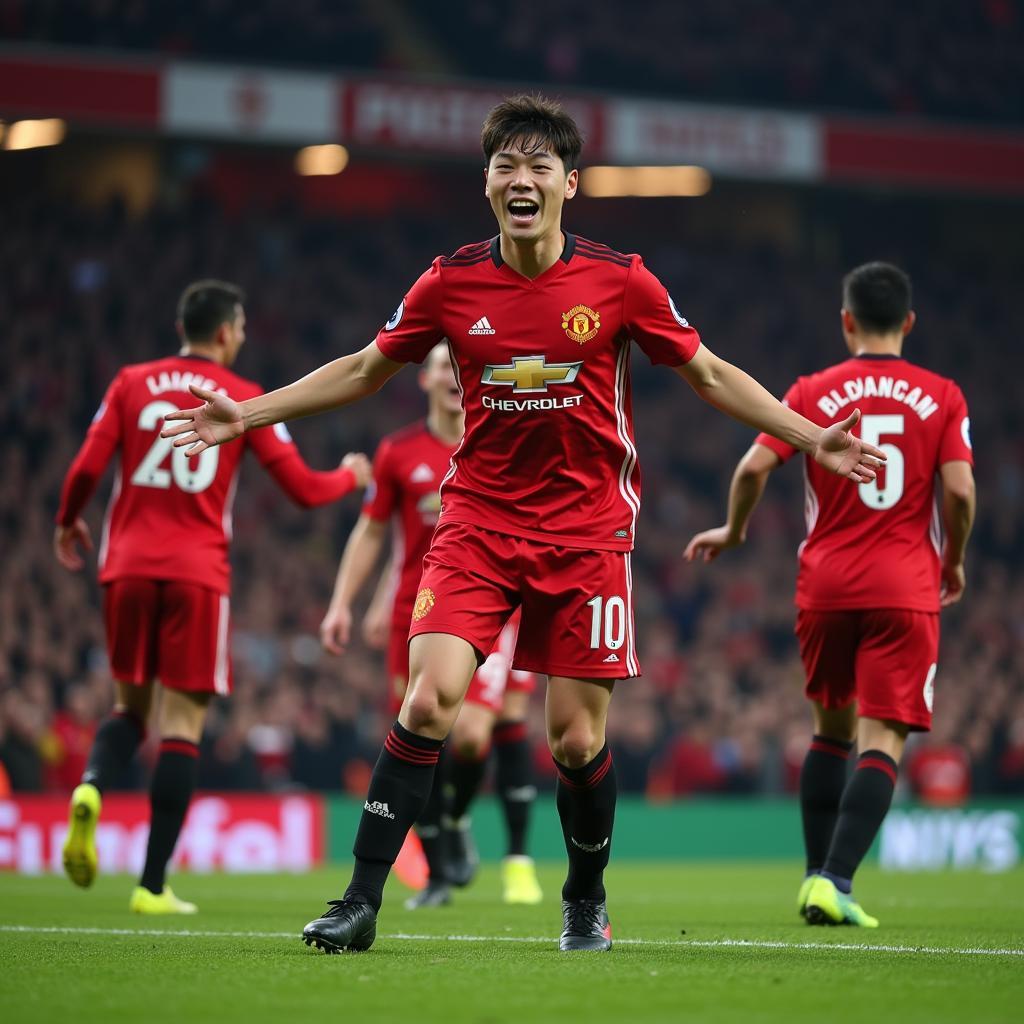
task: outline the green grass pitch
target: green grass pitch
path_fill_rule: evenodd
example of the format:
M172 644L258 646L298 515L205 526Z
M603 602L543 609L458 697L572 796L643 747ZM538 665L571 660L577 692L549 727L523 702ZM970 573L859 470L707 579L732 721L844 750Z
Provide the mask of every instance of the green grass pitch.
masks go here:
M541 868L547 898L539 907L503 907L495 867L486 865L476 883L446 908L410 913L400 907L405 890L392 883L371 952L328 957L308 948L298 939L302 927L338 890L348 871L336 868L301 876L178 876L177 893L200 904L200 914L190 918L139 918L125 910L132 881L124 877L101 878L90 892L77 891L63 878L0 877L0 1015L6 1024L216 1021L221 1024L270 1022L532 1024L536 1022L842 1022L1018 1021L1024 1015L1024 873L887 875L866 867L858 881L858 897L883 922L879 931L809 928L794 913L799 866L759 863L711 865L622 862L607 873L615 947L609 954L559 954L555 940L560 927L558 864Z

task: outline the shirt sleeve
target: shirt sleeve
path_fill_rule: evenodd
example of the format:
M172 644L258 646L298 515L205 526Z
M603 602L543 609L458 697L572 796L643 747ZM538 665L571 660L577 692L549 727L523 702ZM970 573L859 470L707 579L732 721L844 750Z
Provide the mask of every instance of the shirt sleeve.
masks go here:
M81 514L92 495L109 462L121 441L121 407L122 377L119 373L111 383L92 421L84 441L65 478L62 489L60 506L56 518L59 525L70 526Z
M422 363L432 348L444 338L444 331L441 325L441 293L442 287L440 261L438 257L432 265L415 283L376 337L376 344L384 356L396 362L406 363L411 362Z
M948 411L939 450L939 464L955 461L967 461L972 467L974 463L970 432L970 420L966 399L958 386L951 383L949 391Z
M777 454L782 461L786 461L798 452L798 449L789 444L766 433L762 432L756 437L755 442L768 448ZM795 412L805 415L801 395L801 390L798 381L791 386L782 399L783 403Z
M373 476L364 498L363 514L376 521L389 521L397 508L398 496L397 482L393 471L391 454L392 445L385 439L378 448L373 460Z
M340 467L326 471L314 470L305 463L298 451L286 426L280 423L252 431L246 435L248 444L262 465L286 494L297 504L307 508L322 505L338 499L353 490L356 485L355 477L351 470Z
M678 310L667 290L657 277L648 270L639 256L635 256L627 278L624 300L623 321L632 338L646 354L653 365L680 366L690 361L700 345L699 334Z

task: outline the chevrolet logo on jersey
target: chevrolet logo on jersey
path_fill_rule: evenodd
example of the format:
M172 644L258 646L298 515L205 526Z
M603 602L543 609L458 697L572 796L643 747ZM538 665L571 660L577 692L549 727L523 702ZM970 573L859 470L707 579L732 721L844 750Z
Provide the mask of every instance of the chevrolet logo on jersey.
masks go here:
M549 384L567 384L575 381L583 361L547 364L543 355L513 357L511 364L493 365L486 365L480 383L506 386L512 386L514 394L547 392Z

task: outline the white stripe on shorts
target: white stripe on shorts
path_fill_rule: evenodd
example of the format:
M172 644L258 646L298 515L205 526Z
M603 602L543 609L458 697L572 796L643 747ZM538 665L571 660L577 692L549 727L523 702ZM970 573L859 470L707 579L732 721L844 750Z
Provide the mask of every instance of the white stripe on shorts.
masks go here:
M221 695L227 695L229 691L229 634L230 600L228 595L221 595L219 600L216 655L214 677L214 684L215 692Z

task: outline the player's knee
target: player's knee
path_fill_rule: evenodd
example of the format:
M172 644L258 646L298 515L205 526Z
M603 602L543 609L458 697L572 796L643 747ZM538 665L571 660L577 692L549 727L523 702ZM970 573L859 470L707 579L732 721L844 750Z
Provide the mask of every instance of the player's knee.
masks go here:
M559 763L572 768L582 767L592 761L599 751L602 742L589 722L571 726L567 729L558 733L549 732L549 745L552 755Z
M490 740L489 733L478 729L461 730L457 724L452 733L451 745L456 755L464 760L482 760L488 751Z
M413 732L427 735L448 734L457 708L444 699L443 691L422 678L415 681L406 697L402 711L403 724Z

